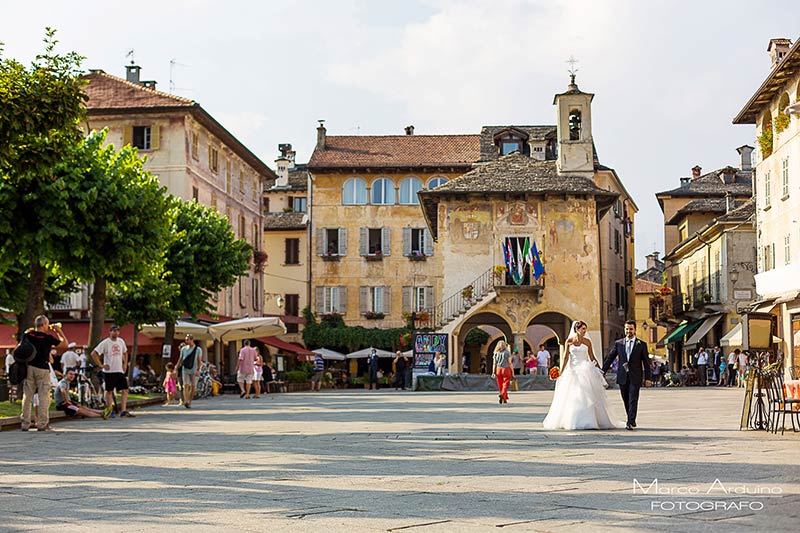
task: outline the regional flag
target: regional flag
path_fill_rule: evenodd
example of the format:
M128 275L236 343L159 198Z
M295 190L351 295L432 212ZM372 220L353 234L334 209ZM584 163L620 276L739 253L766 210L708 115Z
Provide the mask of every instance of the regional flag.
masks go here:
M524 272L525 258L521 250L520 243L520 239L517 239L516 244L516 249L517 247L516 253L518 260L516 265L517 269L517 275L521 284L521 282L524 277Z
M531 250L529 237L526 237L524 246L522 254L524 263L526 263L533 266L530 253Z
M531 249L532 259L533 272L534 278L538 281L541 276L545 274L545 269L542 263L539 252L536 245L535 240Z
M503 256L504 264L505 262L506 269L509 273L511 270L511 264L509 251L506 242L502 242L501 244Z

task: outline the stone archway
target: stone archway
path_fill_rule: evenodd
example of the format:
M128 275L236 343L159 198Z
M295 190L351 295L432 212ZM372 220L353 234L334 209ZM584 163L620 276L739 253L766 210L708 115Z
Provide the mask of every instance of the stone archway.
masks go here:
M483 326L487 328L490 338L488 345L490 349L498 340L506 339L512 345L514 337L512 327L506 318L492 311L481 310L467 318L452 332L453 338L450 345L453 352L450 358L450 372L461 372L463 364L462 358L464 354L464 341L470 330ZM470 353L469 368L474 369L480 368L480 357L487 354L475 353Z
M568 336L572 321L568 316L558 312L549 311L536 315L529 319L526 329L526 333L529 338L536 338L537 351L539 344L545 344L546 349L551 353L551 365L559 364L563 355L563 346Z

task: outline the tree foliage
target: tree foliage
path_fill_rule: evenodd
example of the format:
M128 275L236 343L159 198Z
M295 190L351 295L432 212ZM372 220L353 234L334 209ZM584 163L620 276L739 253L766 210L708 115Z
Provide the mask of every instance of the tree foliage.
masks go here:
M23 324L31 323L34 315L43 311L45 286L48 269L58 262L56 243L68 236L70 230L58 222L68 206L68 196L54 170L63 157L81 138L80 121L85 113L80 64L83 58L73 52L62 55L56 53L55 31L48 27L45 39L45 49L28 68L17 61L0 56L0 203L3 207L0 211L0 276L13 263L22 258L30 268Z
M213 311L209 301L213 295L223 289L230 286L249 269L253 250L246 241L236 238L227 219L213 209L193 201L188 203L175 198L172 202L171 213L173 238L167 250L165 268L167 273L165 280L170 284L180 287L180 291L171 302L172 318L168 325L164 343L170 344L174 335L174 321L184 313L194 316Z
M383 329L377 328L366 328L359 326L346 326L339 317L326 317L317 323L314 315L306 308L303 312L306 322L303 331L303 339L308 349L327 348L347 353L370 347L391 351L408 348L408 336L412 331L407 327Z
M69 239L56 241L63 247L58 251L59 263L64 271L72 273L83 281L93 283L91 322L89 345L94 345L100 341L105 314L106 284L141 278L157 265L161 265L164 252L171 239L171 227L169 215L170 202L165 188L160 185L157 178L144 169L144 160L138 156L137 150L129 145L118 151L112 146L104 146L107 131L90 133L56 168L70 201L70 207L64 215L62 225L72 229Z

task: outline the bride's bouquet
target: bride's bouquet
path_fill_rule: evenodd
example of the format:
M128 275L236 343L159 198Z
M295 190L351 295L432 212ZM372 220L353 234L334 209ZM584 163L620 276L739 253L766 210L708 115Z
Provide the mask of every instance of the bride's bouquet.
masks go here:
M549 369L549 379L554 380L558 379L559 375L560 375L559 368L555 366Z

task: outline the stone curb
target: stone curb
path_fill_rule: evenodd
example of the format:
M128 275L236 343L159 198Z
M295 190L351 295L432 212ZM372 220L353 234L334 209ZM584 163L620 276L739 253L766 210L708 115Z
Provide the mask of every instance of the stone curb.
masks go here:
M162 395L147 399L133 400L128 402L128 407L132 409L156 404L163 403L166 397L167 396ZM14 417L8 417L0 418L0 431L14 429L18 429L21 424L21 416L16 416ZM55 422L60 421L66 418L70 418L65 413L58 411L50 412L50 421Z

